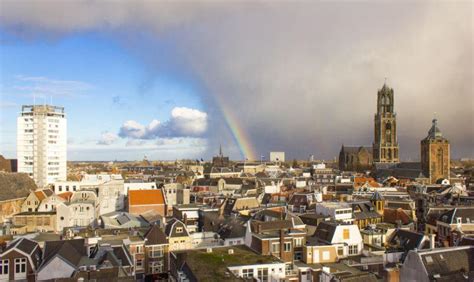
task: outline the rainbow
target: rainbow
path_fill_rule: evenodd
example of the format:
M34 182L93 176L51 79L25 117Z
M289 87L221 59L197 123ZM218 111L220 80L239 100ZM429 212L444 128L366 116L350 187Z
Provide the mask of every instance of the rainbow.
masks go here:
M251 140L248 135L246 131L241 127L239 123L239 119L233 114L233 111L224 106L224 103L219 103L221 107L224 118L228 126L231 131L235 141L238 146L241 153L244 159L252 160L256 160L257 155L251 143Z

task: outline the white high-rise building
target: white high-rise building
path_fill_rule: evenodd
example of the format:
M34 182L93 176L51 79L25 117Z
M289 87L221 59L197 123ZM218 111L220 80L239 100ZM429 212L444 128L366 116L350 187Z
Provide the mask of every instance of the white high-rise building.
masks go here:
M39 188L56 181L66 180L67 176L67 123L64 108L50 105L24 105L17 121L17 148L18 172L26 173L34 179Z

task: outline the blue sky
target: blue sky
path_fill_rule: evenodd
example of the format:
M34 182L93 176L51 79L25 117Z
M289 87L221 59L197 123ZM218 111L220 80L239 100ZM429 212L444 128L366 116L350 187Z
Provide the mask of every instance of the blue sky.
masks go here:
M117 133L122 124L129 119L146 125L152 120L167 121L174 107L184 107L201 110L202 106L199 97L190 86L171 75L151 76L139 61L132 57L129 52L109 38L93 33L77 33L64 38L45 41L31 40L27 41L10 39L0 45L1 71L0 81L1 105L0 153L11 158L16 156L16 120L22 104L32 104L36 95L36 103L50 103L51 99L55 105L65 106L68 122L69 155L73 159L97 159L92 149L103 150L103 146L96 144L104 132ZM116 158L138 158L142 157L135 151L130 154L117 154ZM107 159L114 158L110 153L98 155ZM88 149L86 155L82 152L84 147Z

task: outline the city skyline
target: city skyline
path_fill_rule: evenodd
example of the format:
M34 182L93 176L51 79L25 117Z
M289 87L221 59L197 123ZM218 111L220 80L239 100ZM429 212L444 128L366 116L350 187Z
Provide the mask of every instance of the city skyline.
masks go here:
M23 104L48 103L65 107L68 114L68 160L137 160L146 155L149 159L208 158L216 154L220 143L232 159L258 159L272 151L285 151L289 158L307 159L310 154L320 159L334 159L342 145L371 145L373 141L373 116L376 111L377 92L387 78L387 84L394 89L401 160L419 160L421 140L426 137L435 111L442 131L451 142L452 158L473 157L474 130L472 68L472 40L469 27L473 3L385 3L355 4L345 3L301 5L269 4L252 5L251 13L243 2L224 6L209 3L205 5L157 3L140 5L130 12L128 3L111 7L100 3L92 14L88 7L79 2L53 5L52 1L37 7L37 14L19 3L3 2L0 17L2 41L0 46L1 66L0 97L1 109L0 153L11 158L16 156L16 118ZM55 12L57 8L67 14L67 20L37 16ZM290 23L289 18L296 15L298 19Z

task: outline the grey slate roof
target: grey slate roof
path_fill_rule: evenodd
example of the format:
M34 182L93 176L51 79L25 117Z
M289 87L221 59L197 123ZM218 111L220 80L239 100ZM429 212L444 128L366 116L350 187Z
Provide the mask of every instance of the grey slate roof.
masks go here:
M312 237L324 242L329 243L331 242L335 232L338 224L334 222L330 222L324 221L319 223L313 236Z
M82 258L87 255L85 245L85 239L71 239L73 240L55 241L46 241L44 247L43 252L43 261L42 265L46 265L50 260L57 256L59 256L65 260L70 264L77 267Z
M383 201L384 199L384 198L377 190L372 194L371 199L373 201Z
M150 229L144 234L145 239L147 239L145 245L158 245L167 244L168 242L166 235L161 229L158 225L152 225Z
M474 247L470 246L468 247L437 249L430 251L424 251L419 253L423 264L427 272L430 279L434 281L471 281L462 274L467 274L472 280L474 269Z
M457 223L457 218L460 217L461 219L461 223L465 224L468 223L473 223L474 221L474 207L457 207L440 215L439 220L446 223L450 224L454 224Z
M184 223L177 219L174 218L169 221L168 222L165 228L165 233L169 238L176 237L180 237L189 236L189 234L186 227ZM176 227L181 227L183 228L183 232L182 233L178 233L176 229Z
M5 250L6 251L10 250L11 249L16 248L27 254L31 254L34 249L38 246L38 243L33 241L26 238L20 237L9 244Z
M392 236L390 240L390 244L399 246L404 250L406 251L415 249L420 249L423 247L421 244L424 238L424 234L415 232L413 231L401 229L397 229Z

